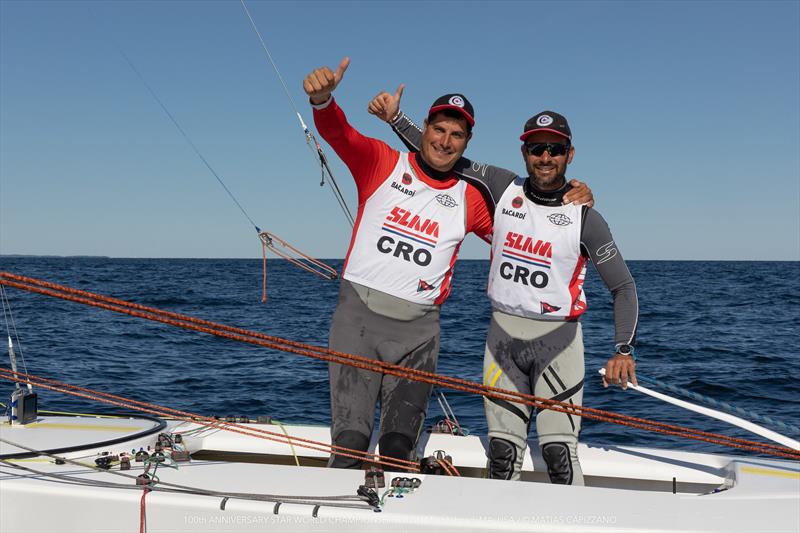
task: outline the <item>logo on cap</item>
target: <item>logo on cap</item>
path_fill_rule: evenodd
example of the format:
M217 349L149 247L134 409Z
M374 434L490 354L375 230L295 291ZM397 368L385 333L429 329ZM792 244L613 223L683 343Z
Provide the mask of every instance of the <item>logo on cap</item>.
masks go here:
M449 104L459 107L463 108L465 104L464 100L461 96L455 95L456 96L452 96L449 100Z
M551 116L547 115L541 115L536 121L536 125L544 127L548 126L553 123L553 119Z

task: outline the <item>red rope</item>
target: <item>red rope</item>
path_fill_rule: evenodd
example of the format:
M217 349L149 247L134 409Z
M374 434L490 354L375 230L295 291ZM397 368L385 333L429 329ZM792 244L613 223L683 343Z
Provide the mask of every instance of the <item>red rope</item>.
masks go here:
M262 247L264 251L268 248L280 257L285 259L291 263L311 273L319 276L325 279L332 280L338 278L338 273L335 269L320 261L309 256L274 234L264 231L259 234L262 241ZM277 243L282 247L289 251L288 253L274 244ZM293 258L292 253L298 256Z
M140 533L146 533L146 512L145 499L150 489L145 485L143 488L143 493L140 500Z
M266 303L267 299L267 260L266 251L267 249L266 244L262 243L263 270L263 281L262 288L263 286L262 295L262 303Z
M611 421L623 425L679 436L735 447L752 451L763 451L764 447L792 453L799 453L786 448L718 435L710 433L660 423L593 409L565 404L544 399L544 404L536 403L537 397L530 396L534 401L525 400L526 395L522 395L501 389L497 389L502 395L484 393L477 384L462 380L458 380L474 387L463 387L455 385L445 385L451 388L485 395L510 401L515 401L541 408L549 408L553 410L605 421ZM43 289L21 286L28 290L50 295L132 315L209 333L241 341L318 358L331 362L344 362L333 357L305 350L298 350L277 344L261 342L249 338L236 335L223 334L213 329L188 325L180 322L125 309L119 309L115 307L82 298L69 297ZM346 363L363 369L395 375L433 384L441 384L434 380L419 376L412 378L407 374L412 370L394 365L388 365L399 369L403 372L390 368L375 369L376 362L365 358L358 358L354 356L347 357L365 360L370 364ZM583 413L579 414L579 409L595 411L599 413L621 417L618 421L606 416ZM82 293L102 299L115 300L76 289L69 289L70 291ZM655 429L651 426L664 426L676 429L668 431ZM315 348L322 353L326 351L322 349L296 342L291 344ZM710 436L711 439L698 436L686 435L687 432ZM423 373L437 378L456 379L429 373ZM145 306L119 301L132 307L141 308ZM641 421L641 423L633 423L620 419L625 418ZM522 397L521 401L506 395L518 395ZM58 287L58 285L45 282L39 282L46 285ZM17 286L17 284L0 280L11 286ZM176 315L161 310L161 314ZM238 329L225 326L218 326L230 329ZM214 323L206 321L200 321L213 325ZM561 404L558 408L552 404ZM277 340L283 341L283 339L272 337ZM256 336L261 334L249 333ZM241 330L247 334L247 330Z
M396 370L405 374L392 374L402 377L412 374L418 378L408 377L435 384L439 382L425 381L426 378L438 378L452 383L449 388L482 394L481 389L507 395L514 398L497 397L512 401L518 398L521 402L540 408L550 408L554 410L580 416L580 411L631 419L635 421L650 423L670 429L688 429L590 408L502 389L480 385L470 381L438 375L433 373L374 360L369 358L340 352L216 323L181 314L166 311L44 281L6 273L0 273L0 284L3 276L63 292L88 298L72 298L53 292L8 282L5 284L26 290L81 303L177 326L204 332L240 341L317 358L330 362L338 362L377 372L391 373ZM277 344L262 343L235 336L229 336L204 328L196 328L177 322L158 317L160 316L199 325L269 341ZM93 300L105 302L131 309L144 311L158 316L137 313L97 303ZM302 349L311 349L314 353L288 349L280 344ZM350 363L335 359L337 357L356 362ZM355 363L363 363L365 367Z
M231 423L205 416L177 410L112 394L73 385L35 375L12 371L0 366L0 378L16 382L28 384L41 388L151 414L197 424L211 428L224 430L248 436L339 455L396 468L419 471L419 465L415 462L381 456L367 452L273 432L259 428L249 427L241 424Z
M263 276L262 303L267 302L267 249L272 250L275 254L302 269L328 280L335 280L338 276L338 272L328 265L305 254L284 240L269 232L263 231L259 235L262 242ZM288 253L275 246L275 240L283 247L298 255L298 258L293 257ZM312 265L310 266L303 262L306 261Z
M460 477L460 474L453 464L446 460L438 457L437 456L436 460L439 464L449 476L455 476Z
M671 435L794 459L800 459L800 453L789 448L740 439L693 429L566 403L482 385L468 381L382 362L370 359L219 324L75 289L44 281L8 273L0 273L0 283L25 290L85 304L248 343L316 358L330 362L346 364L367 370L396 376L468 392L551 410ZM27 284L11 281L16 280Z

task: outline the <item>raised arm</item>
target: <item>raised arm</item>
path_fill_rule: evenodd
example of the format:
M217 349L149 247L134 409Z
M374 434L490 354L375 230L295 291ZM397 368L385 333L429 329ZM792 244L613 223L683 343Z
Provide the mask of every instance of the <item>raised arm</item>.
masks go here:
M638 300L635 283L615 242L606 222L598 212L587 207L584 214L581 236L581 245L583 253L588 256L604 283L612 294L615 326L615 347L625 344L632 346L635 342L638 319ZM625 389L628 379L636 385L635 368L635 361L632 356L616 354L609 359L604 384L620 383Z
M373 193L376 188L394 167L399 156L398 152L379 140L364 136L349 124L344 113L334 100L332 94L341 81L349 65L349 58L344 58L335 72L327 67L321 67L314 70L304 79L303 86L314 109L314 120L318 131L348 167L357 185L360 204Z
M419 151L422 141L422 129L400 110L400 101L405 86L402 83L394 94L383 92L379 93L369 104L368 111L382 120L389 123L395 133L410 151ZM487 164L473 161L463 156L454 166L453 171L477 187L494 205L498 203L504 191L516 178L517 174L513 171ZM593 205L593 195L587 185L574 179L569 182L574 188L565 195L564 201L585 204L590 207Z

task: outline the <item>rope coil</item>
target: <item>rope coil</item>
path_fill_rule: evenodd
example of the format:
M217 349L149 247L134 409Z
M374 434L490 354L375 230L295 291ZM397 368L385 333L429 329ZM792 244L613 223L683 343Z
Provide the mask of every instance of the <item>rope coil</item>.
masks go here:
M312 153L316 154L319 161L321 176L320 186L324 186L326 171L328 175L331 190L347 221L352 228L355 224L355 220L333 174L321 145L306 124L297 108L294 101L274 60L244 0L239 1L266 55L268 60L276 74L304 133L307 145Z

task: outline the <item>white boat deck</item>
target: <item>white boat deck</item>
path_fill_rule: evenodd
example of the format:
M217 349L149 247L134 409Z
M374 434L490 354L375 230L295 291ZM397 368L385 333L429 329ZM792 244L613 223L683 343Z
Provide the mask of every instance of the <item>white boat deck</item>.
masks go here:
M382 511L282 503L275 513L275 501L254 501L232 497L223 501L223 497L153 491L146 496L147 531L164 531L438 531L659 532L663 531L800 532L800 465L794 462L637 448L580 446L579 454L589 487L576 487L526 481L513 482L466 477L484 468L485 452L480 438L431 435L425 444L427 454L445 449L465 477L415 475L422 481L419 488L401 498L385 498ZM11 463L35 470L37 474L0 463L0 531L133 531L139 526L142 491L131 479L70 464L58 465L50 458L22 459ZM364 472L295 465L288 445L209 428L186 436L185 445L197 456L216 454L253 462L193 460L174 469L161 467L157 471L160 481L220 492L305 496L353 495L364 480ZM86 426L119 424L116 420L46 417L40 426L0 426L0 438L30 446L33 440L43 445L41 432L97 434ZM100 451L116 453L155 443L156 435L138 437L130 442L65 453L91 465ZM327 427L285 426L289 435L327 442ZM323 464L327 454L296 447L300 464ZM544 466L539 457L526 457L526 479L542 478ZM278 425L250 425L283 434ZM185 424L169 423L178 432L194 429ZM0 455L18 451L0 442ZM129 435L138 422L120 424ZM412 474L386 472L387 485L394 477ZM141 474L141 465L135 465L127 474ZM677 478L678 494L672 494L672 478ZM105 486L101 483L123 484L124 488ZM79 484L77 480L90 480L90 485ZM68 429L71 423L85 429ZM70 478L53 478L52 473Z

